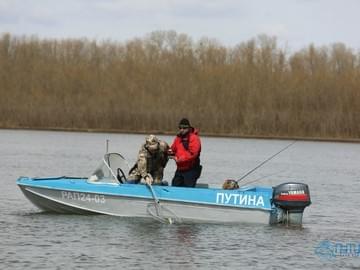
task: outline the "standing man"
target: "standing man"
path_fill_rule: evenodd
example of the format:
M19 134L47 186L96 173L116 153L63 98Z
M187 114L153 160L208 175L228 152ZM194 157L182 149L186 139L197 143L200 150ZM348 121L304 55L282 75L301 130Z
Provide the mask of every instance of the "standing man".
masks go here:
M195 187L197 179L199 178L201 173L202 167L200 163L201 141L198 135L198 131L191 126L189 120L183 117L179 123L179 131L171 146L170 153L170 157L174 159L177 165L177 169L174 176L172 180L172 186L191 187Z
M145 138L145 143L142 145L138 155L137 161L130 171L127 183L138 184L143 178L147 184L153 184L160 185L165 184L162 182L163 176L163 172L169 158L168 157L169 148L168 144L164 141L160 140L154 135L150 135Z

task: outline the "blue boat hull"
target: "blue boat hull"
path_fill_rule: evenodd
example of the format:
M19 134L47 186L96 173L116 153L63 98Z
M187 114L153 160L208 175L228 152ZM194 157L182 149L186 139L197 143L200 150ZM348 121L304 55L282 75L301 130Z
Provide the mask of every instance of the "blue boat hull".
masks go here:
M273 224L283 222L284 211L272 203L273 191L273 187L251 187L232 190L226 190L215 188L186 188L167 186L152 186L154 195L149 187L143 184L125 184L92 182L87 179L62 177L52 178L35 178L21 177L16 182L29 200L42 210L59 213L82 214L101 214L132 217L155 217L161 215L161 217L183 222L205 222L228 223L239 223L243 222ZM291 223L302 223L302 213ZM161 210L161 214L156 213Z

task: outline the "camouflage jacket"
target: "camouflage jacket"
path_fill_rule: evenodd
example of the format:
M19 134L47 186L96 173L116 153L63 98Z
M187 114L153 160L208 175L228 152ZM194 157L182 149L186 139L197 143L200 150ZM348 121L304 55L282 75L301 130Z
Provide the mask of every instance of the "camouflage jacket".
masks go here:
M165 167L168 161L168 151L169 147L167 143L163 141L160 141L159 145L159 149L154 153L152 153L146 148L146 144L143 144L138 154L136 165L138 172L141 176L143 179L149 173L151 174L156 171L161 170L162 171Z

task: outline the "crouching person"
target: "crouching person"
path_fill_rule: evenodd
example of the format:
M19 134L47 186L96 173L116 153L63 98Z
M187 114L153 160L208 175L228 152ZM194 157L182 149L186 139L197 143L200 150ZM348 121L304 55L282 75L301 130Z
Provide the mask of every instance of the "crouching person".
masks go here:
M130 171L127 183L138 184L143 178L147 184L154 184L159 185L166 184L162 182L164 169L168 161L168 152L169 148L168 144L164 141L160 140L154 135L150 135L146 137L145 142L141 147L137 159L137 161Z

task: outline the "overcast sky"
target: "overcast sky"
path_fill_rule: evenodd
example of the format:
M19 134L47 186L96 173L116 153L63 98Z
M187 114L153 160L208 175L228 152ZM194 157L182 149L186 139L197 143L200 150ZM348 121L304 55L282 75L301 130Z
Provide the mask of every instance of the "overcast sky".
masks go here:
M317 46L327 45L337 42L341 42L356 50L360 48L360 37L359 33L360 17L360 0L0 0L0 33L8 32L15 35L36 35L41 38L81 38L85 37L98 40L109 39L119 41L126 41L136 37L145 37L148 33L158 30L172 30L189 35L195 41L203 37L215 38L223 45L232 46L255 37L260 34L264 34L277 37L279 45L297 50L313 43Z

